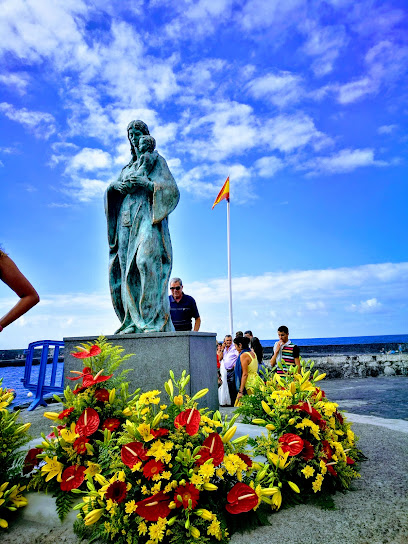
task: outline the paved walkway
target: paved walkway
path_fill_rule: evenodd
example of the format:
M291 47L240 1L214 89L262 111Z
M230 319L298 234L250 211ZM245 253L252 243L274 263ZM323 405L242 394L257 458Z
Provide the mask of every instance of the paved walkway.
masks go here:
M340 402L340 407L347 409L347 402L360 401L347 416L354 423L353 430L360 437L359 446L368 458L361 466L362 478L355 483L355 490L335 496L336 510L327 512L311 505L301 505L274 513L270 517L270 526L260 528L247 534L233 536L230 544L262 544L266 543L307 544L408 544L408 408L407 404L408 378L373 378L350 380L335 380L324 382L324 388L329 399ZM35 495L28 507L24 509L8 533L1 534L0 541L5 544L51 544L57 543L78 544L72 532L72 520L61 525L55 517L52 505L39 502L39 496ZM34 422L33 431L43 425L42 408L32 413L23 412L23 419ZM238 434L256 433L262 430L258 427L239 425ZM222 408L223 413L232 413L233 408ZM60 407L56 405L51 408L57 411Z

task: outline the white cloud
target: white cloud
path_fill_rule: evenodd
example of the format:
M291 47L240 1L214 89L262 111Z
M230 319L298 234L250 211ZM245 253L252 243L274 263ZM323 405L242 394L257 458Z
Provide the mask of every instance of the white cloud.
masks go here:
M274 74L270 74L253 79L248 85L248 92L256 98L264 98L279 107L284 107L290 104L298 102L302 97L304 92L301 86L302 79L300 76L292 74L289 72L284 71Z
M365 265L332 269L300 270L233 277L233 304L235 329L251 329L259 338L274 338L277 326L285 323L289 325L293 337L318 337L323 329L328 336L367 334L395 334L386 326L389 316L403 324L408 302L406 287L408 280L408 262ZM42 294L40 303L21 320L7 328L7 335L1 341L5 349L26 347L29 342L49 337L60 339L66 336L81 336L113 333L118 323L111 304L109 293L74 293ZM228 279L224 278L205 278L199 282L189 282L188 289L197 301L203 324L203 330L216 331L219 337L228 331ZM4 312L14 304L15 300L8 295L0 300L0 309ZM365 322L361 322L360 313L365 313ZM376 294L381 292L381 302Z
M289 153L299 148L310 145L315 148L319 148L324 145L328 145L331 141L325 135L317 130L311 117L302 113L298 113L293 115L280 115L267 122L263 128L263 132L262 136L266 144L272 149L277 149L285 153Z
M353 304L348 307L348 311L363 313L372 313L381 311L382 305L375 297L364 301L362 301L358 304Z
M383 125L378 128L377 131L380 134L390 134L394 132L398 127L398 125L392 124L390 125Z
M37 138L49 138L55 131L55 118L50 114L45 112L31 111L25 108L17 109L12 105L2 101L0 104L0 112L4 114L9 119L21 124L29 129Z
M102 197L106 190L109 183L98 179L78 178L61 188L61 192L65 193L73 199L82 202L88 202L96 198Z
M248 105L232 101L226 101L214 103L207 100L201 102L203 110L209 112L186 120L183 130L184 136L189 138L189 145L188 150L194 158L209 159L216 161L252 148L256 143L258 137L256 127L257 122L253 114L253 109Z
M29 76L24 73L9 73L5 74L0 74L0 84L11 87L17 91L21 95L25 95L26 91L29 81Z
M305 0L288 0L283 3L278 0L270 0L266 2L263 0L247 0L243 5L242 10L238 13L237 18L240 25L246 30L260 30L269 27L275 28L275 33L279 34L294 23L301 15L306 6Z
M67 172L80 170L85 171L90 171L108 168L111 163L111 159L110 155L106 152L100 149L83 148L80 152L73 156L68 165L66 170Z
M314 20L307 20L302 26L305 33L307 33L307 40L301 49L305 54L317 58L312 64L312 69L317 76L323 76L331 72L333 68L333 64L348 41L344 26L340 25L332 26L321 26Z
M258 173L261 177L269 178L274 176L275 173L284 167L284 164L282 160L274 156L266 156L259 159L254 163L254 167L257 169Z
M300 169L307 169L314 173L318 173L322 172L329 173L338 173L351 172L357 168L371 166L384 166L388 165L385 161L375 160L374 155L374 151L371 149L344 149L330 156L324 157L316 157L301 165Z
M370 77L363 77L361 79L337 86L338 100L341 104L346 104L354 102L359 99L366 95L376 93L379 87L379 82L375 80Z
M383 87L387 87L392 84L395 80L400 80L406 75L408 67L408 46L398 44L389 40L382 40L368 50L365 56L365 61L367 72L364 76L344 84L336 84L329 86L337 95L337 99L340 103L345 104L352 103L368 95L375 94L379 92Z

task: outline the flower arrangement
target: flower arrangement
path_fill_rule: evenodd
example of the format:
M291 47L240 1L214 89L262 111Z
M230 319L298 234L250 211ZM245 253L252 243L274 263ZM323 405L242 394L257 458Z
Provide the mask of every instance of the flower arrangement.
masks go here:
M228 542L231 533L243 525L251 527L267 522L261 503L267 502L276 489L261 487L258 467L245 451L247 436L234 439L236 415L229 422L227 417L222 421L219 411L213 414L206 409L197 409L197 400L206 394L207 390L200 391L190 398L185 392L189 378L184 371L177 382L172 372L164 387L170 401L164 405L157 390L142 393L127 411L128 418L122 432L111 435L108 445L110 470L103 474L99 471L88 472L86 477L88 490L81 503L74 507L79 510L80 522L75 525L78 536L120 544L197 543Z
M43 442L28 452L25 462L25 472L31 472L36 466L40 467L32 473L30 487L52 492L56 499L56 505L59 516L62 520L72 507L75 497L74 491L86 488L85 480L87 475L102 472L109 468L110 458L108 448L113 433L118 430L126 420L124 411L129 410L136 393L129 395L128 384L122 381L128 371L122 371L115 379L112 374L130 355L122 356L123 350L108 343L102 336L95 344L87 343L81 345L72 355L83 362L84 367L82 371L73 371L74 377L67 378L78 382L72 391L68 386L64 392L65 401L55 398L63 404L64 409L60 412L45 412L44 416L54 422L52 432L47 436L42 433Z
M326 377L317 370L311 374L314 363L301 360L301 369L300 374L294 366L283 376L269 371L264 382L256 384L253 397L243 397L242 406L236 411L244 415L244 421L263 426L268 434L257 437L253 442L255 453L265 456L267 462L263 464L267 486L277 486L280 490L270 498L272 509L279 509L283 503L304 502L312 500L330 508L334 506L332 495L335 491L348 489L353 479L359 478L355 463L363 457L356 445L357 439L351 429L351 425L338 409L338 404L331 402L327 399L323 390L316 384ZM318 493L319 500L315 500Z
M25 488L21 483L21 476L24 457L24 453L16 451L29 440L27 433L31 423L22 424L19 420L20 411L14 412L10 412L8 408L14 397L13 391L5 388L1 387L2 379L0 379L0 529L8 529L8 518L10 513L26 505L28 501L22 494Z

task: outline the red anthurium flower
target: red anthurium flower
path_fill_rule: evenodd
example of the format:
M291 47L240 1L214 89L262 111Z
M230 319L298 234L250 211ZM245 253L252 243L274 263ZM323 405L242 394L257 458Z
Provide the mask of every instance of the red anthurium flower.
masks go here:
M228 503L226 506L227 511L232 514L237 514L249 511L256 507L259 501L258 497L254 490L249 486L239 481L228 493L227 498Z
M70 491L77 488L81 485L84 480L84 472L87 468L83 466L71 466L64 470L62 474L62 480L60 484L61 490L66 491Z
M157 429L153 429L149 432L156 438L166 436L169 434L169 430L164 428L161 428Z
M124 482L118 480L114 482L107 488L105 496L106 499L111 499L113 502L120 503L126 498L127 492L127 484Z
M192 509L194 509L198 502L199 495L199 491L194 485L190 483L186 483L185 485L178 486L175 490L174 496L174 500L177 507L183 506L185 510L189 508L189 500L193 501L192 502ZM180 495L182 499L181 503L178 499L178 495Z
M248 467L249 468L253 467L252 466L252 461L248 455L241 453L237 453L237 455L240 459L244 461Z
M355 461L351 458L347 456L346 460L347 464L355 464Z
M333 465L329 463L324 459L324 461L326 464L327 469L330 474L335 477L337 477L337 473L333 467Z
M197 409L193 408L183 411L177 415L174 421L174 424L177 429L181 427L185 427L187 433L190 437L198 433L199 425L201 418L200 413Z
M83 359L99 355L101 353L101 349L98 345L94 345L88 350L84 350L77 352L72 352L71 355L76 358L81 359Z
M220 436L216 433L211 433L204 441L202 446L199 452L200 458L196 462L197 465L201 465L205 463L208 459L212 458L214 466L218 466L223 460L224 456L224 445Z
M290 433L286 433L279 438L279 441L281 445L281 449L285 452L289 452L289 456L293 456L297 455L302 451L304 442L302 438L295 434Z
M73 444L73 447L77 454L82 454L86 453L87 449L86 448L86 444L89 443L89 439L84 436L81 436L75 440Z
M66 417L67 417L74 411L74 407L71 407L64 410L58 415L58 419L62 420L63 419Z
M143 469L143 473L146 478L150 480L151 479L157 474L161 474L164 470L165 466L161 461L157 461L153 459L152 459L144 465Z
M342 414L340 412L336 411L334 414L337 419L341 425L343 424L344 420Z
M115 418L109 418L105 420L102 426L102 430L107 429L113 432L115 430L119 427L121 423L119 419Z
M131 468L138 463L142 461L146 461L148 459L147 452L144 448L142 442L132 442L125 445L121 447L121 458L124 464L130 468Z
M56 437L54 430L53 432L49 433L46 438L49 439L57 438ZM66 428L66 425L65 424L61 425L57 425L58 435L60 434L59 431L64 428Z
M325 430L327 429L327 422L323 419L321 419L317 421L317 423L320 429Z
M304 403L299 403L295 405L291 405L287 407L290 409L295 409L299 410L304 411L308 414L309 414L313 422L315 423L322 418L321 414L314 408L311 406L310 402L302 402Z
M101 402L108 402L109 400L109 392L108 390L104 388L96 389L96 390L94 395L97 400Z
M151 497L149 497L136 503L137 507L137 514L146 520L153 522L157 522L159 518L166 518L171 511L169 505L171 501L171 497L163 492L161 490L160 492Z
M24 461L23 474L28 474L38 465L40 461L37 457L37 455L43 452L43 448L31 448L28 452L26 456Z
M75 432L81 436L89 436L93 434L97 430L99 426L100 420L98 413L92 408L88 407L84 411L79 418L75 428Z
M108 376L104 375L101 375L102 370L94 377L90 374L88 374L83 377L83 387L90 387L99 383L106 381L111 378L114 375L112 374Z
M327 440L323 440L322 443L323 450L328 460L330 460L332 459L333 451L328 441Z
M69 377L67 376L68 379L72 381L75 381L85 377L87 375L92 373L92 369L89 367L84 367L83 371L82 372L78 371L71 371L71 373L76 374L78 375L75 377Z
M301 453L301 457L305 460L310 460L314 458L314 449L313 445L307 440L303 440L303 449Z

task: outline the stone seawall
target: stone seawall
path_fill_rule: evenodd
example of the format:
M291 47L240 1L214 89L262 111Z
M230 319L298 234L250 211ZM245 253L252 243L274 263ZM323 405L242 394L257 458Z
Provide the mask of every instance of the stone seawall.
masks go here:
M327 378L350 378L363 377L394 376L399 375L404 376L408 376L408 354L405 353L401 354L396 354L336 356L328 356L310 357L315 362L315 366L318 370L327 374ZM303 358L308 360L307 355Z

